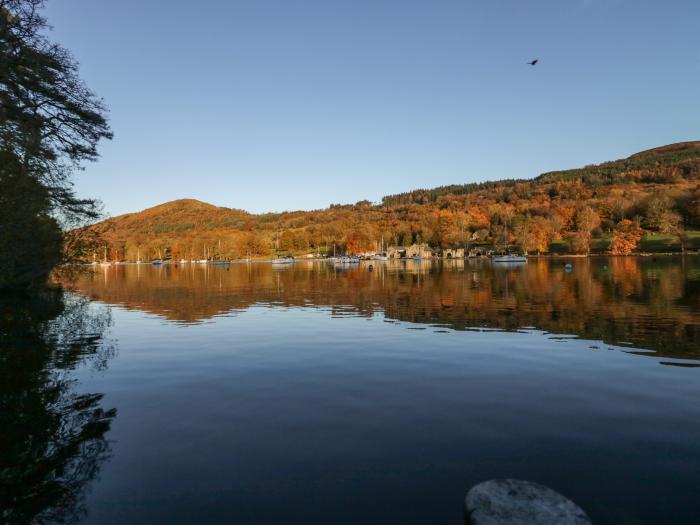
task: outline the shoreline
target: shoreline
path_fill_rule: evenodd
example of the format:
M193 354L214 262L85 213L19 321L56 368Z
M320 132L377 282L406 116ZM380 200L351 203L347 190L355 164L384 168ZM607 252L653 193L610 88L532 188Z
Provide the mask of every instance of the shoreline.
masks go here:
M72 266L94 267L138 265L165 266L225 266L229 264L262 263L271 263L276 259L266 258L258 258L256 259L232 259L228 261L210 261L206 263L195 262L165 261L159 264L146 261L139 262L125 261L110 262L106 264L102 263L78 263ZM624 254L592 253L588 254L549 254L525 255L529 259L581 259L599 257L675 257L696 256L700 255L700 251L688 251L684 252L647 252ZM418 261L444 261L467 260L491 260L492 257L427 257L416 260ZM386 260L369 259L360 259L360 262L385 263L390 262L415 261L415 258L398 258ZM314 257L316 258L296 258L289 264L303 262L332 262L332 258Z

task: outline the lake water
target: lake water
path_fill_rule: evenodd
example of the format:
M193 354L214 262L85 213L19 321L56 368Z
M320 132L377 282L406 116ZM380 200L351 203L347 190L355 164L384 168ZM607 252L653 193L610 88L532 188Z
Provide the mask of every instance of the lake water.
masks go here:
M4 520L12 523L77 521L91 524L270 523L463 523L463 496L472 485L489 478L512 477L548 484L580 504L597 523L698 523L700 502L700 257L629 258L574 259L572 272L559 260L533 260L519 267L481 261L412 261L339 269L324 262L304 262L282 269L269 264L129 266L90 269L67 288L31 301L5 297L0 302L0 506Z

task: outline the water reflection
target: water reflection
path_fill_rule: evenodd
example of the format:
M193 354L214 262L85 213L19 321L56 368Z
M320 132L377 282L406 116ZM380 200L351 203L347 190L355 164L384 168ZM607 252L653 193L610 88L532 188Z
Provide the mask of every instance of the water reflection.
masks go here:
M0 515L2 523L65 523L77 521L84 512L82 501L87 485L97 474L101 464L110 456L110 446L105 436L117 412L103 408L101 394L80 392L70 372L81 366L103 369L116 350L102 339L112 320L108 308L96 309L86 299L64 293L59 289L51 289L31 298L19 296L0 295L0 430Z
M629 347L642 355L652 350L660 357L700 359L700 260L696 257L611 257L573 260L573 268L565 269L565 261L553 259L531 260L523 266L495 265L486 260L406 261L391 263L373 263L373 271L368 271L368 265L341 269L326 263L304 262L282 269L266 264L240 264L225 268L196 265L122 266L96 269L78 281L78 289L90 298L156 314L175 322L195 323L248 308L253 305L296 306L326 308L334 315L371 316L380 311L388 319L448 327L452 329L492 328L511 331L526 328L534 328L557 334L570 334Z

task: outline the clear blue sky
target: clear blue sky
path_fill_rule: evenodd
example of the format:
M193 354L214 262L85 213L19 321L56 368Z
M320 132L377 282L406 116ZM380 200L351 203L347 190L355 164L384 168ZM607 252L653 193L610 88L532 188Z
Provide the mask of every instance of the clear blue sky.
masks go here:
M332 203L349 203L422 187L510 177L532 177L542 172L618 158L656 145L700 138L700 1L646 0L351 0L145 1L50 0L46 13L54 28L51 37L70 49L81 63L82 77L108 103L115 139L101 147L102 158L79 175L76 186L80 195L100 197L110 215L134 211L185 196L254 212L320 208ZM525 63L537 56L541 61L534 69Z

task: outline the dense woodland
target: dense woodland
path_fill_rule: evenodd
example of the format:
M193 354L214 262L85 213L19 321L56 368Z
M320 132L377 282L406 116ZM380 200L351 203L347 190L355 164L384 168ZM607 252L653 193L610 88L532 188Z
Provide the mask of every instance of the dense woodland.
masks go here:
M547 173L530 180L509 180L440 187L384 197L379 205L364 201L348 205L331 205L328 209L253 215L241 210L218 207L194 200L177 200L137 213L112 218L91 227L91 231L102 236L104 248L93 255L97 259L136 261L157 257L179 259L266 257L283 253L358 253L378 250L380 246L425 243L437 250L448 248L472 248L480 244L496 249L513 246L529 254L602 252L624 254L640 251L676 251L700 248L700 144L687 142L653 149L619 160L577 169Z

